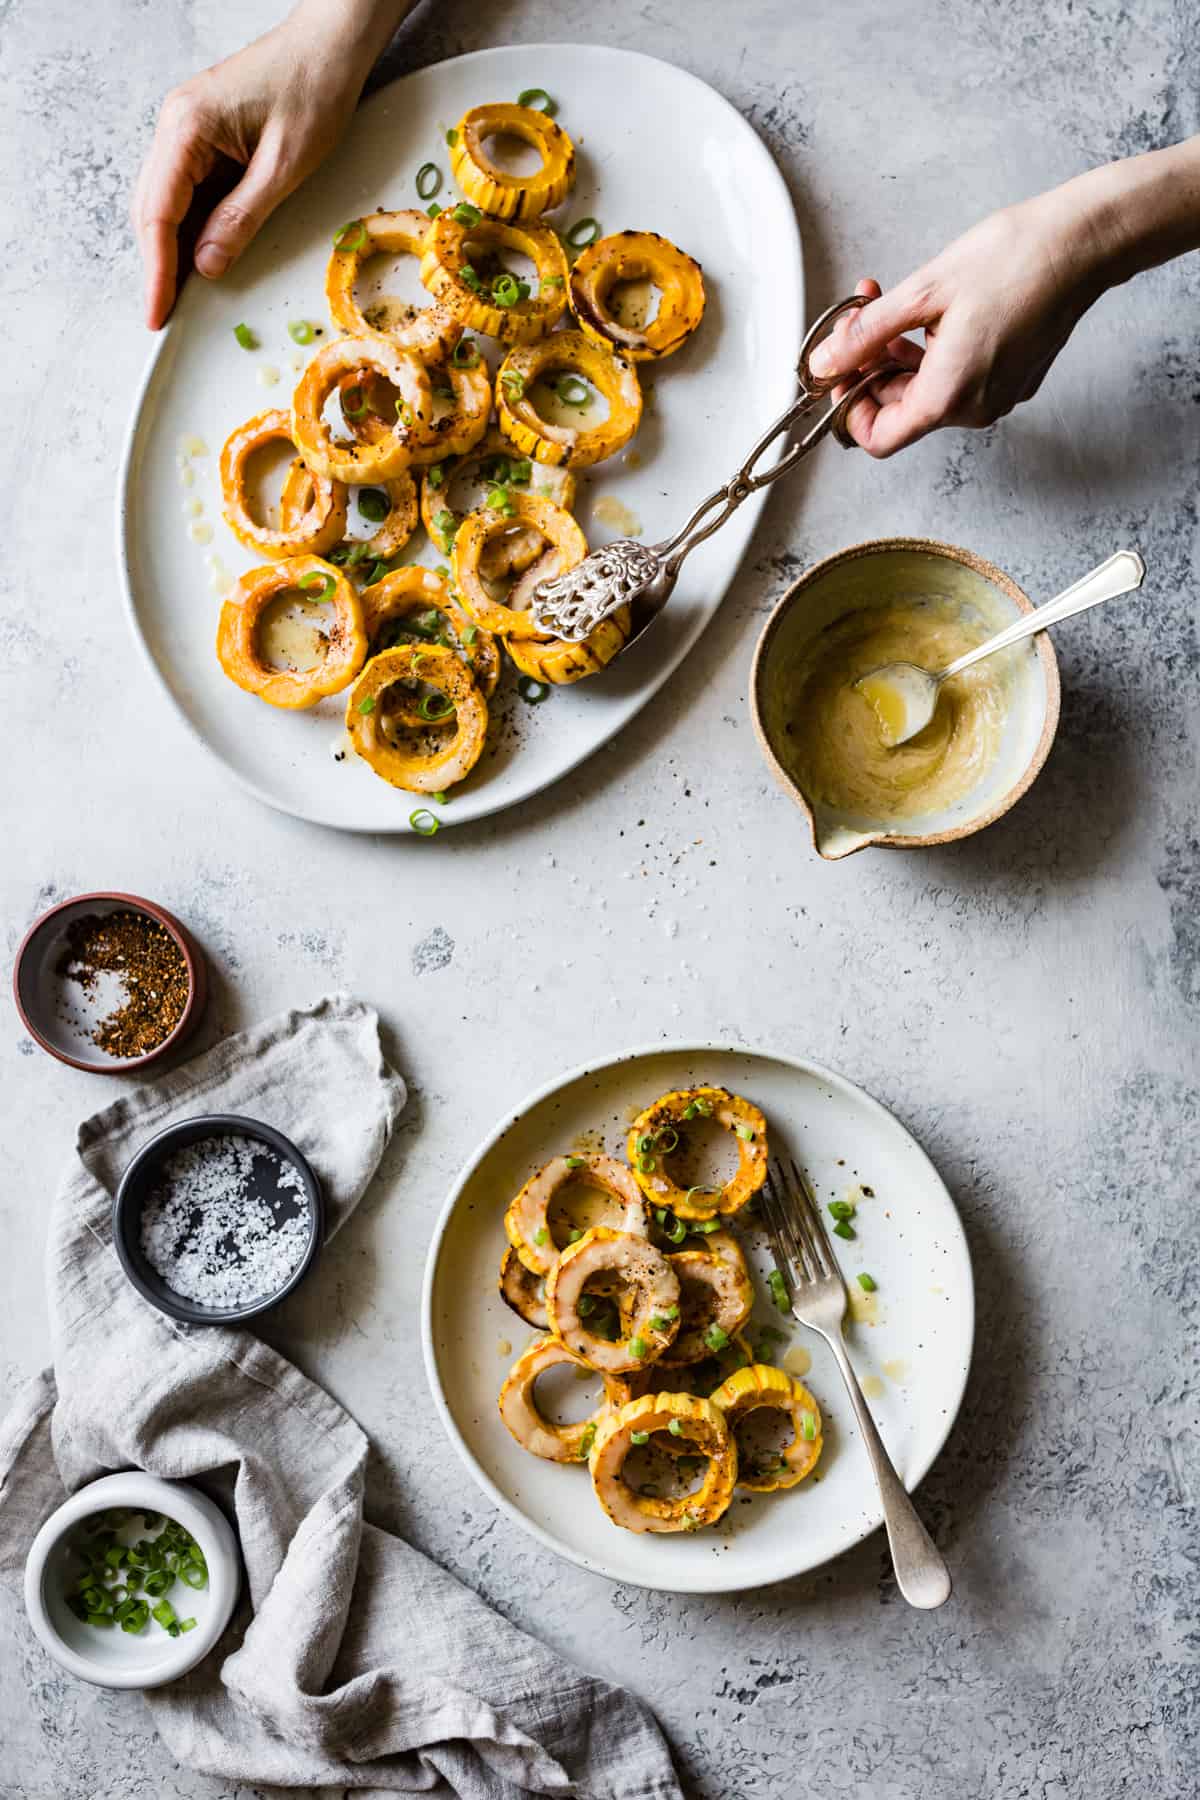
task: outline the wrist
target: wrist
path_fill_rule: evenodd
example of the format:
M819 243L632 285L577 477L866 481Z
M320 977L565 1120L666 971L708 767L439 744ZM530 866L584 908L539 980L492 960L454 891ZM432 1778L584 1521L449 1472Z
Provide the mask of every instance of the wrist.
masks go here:
M360 88L416 0L298 0L284 27L298 43L309 62L317 50L327 66L338 70L346 81Z
M1143 271L1200 247L1200 138L1193 139L1092 170L1057 190L1078 218L1080 233L1086 241L1088 258L1102 289L1119 285Z

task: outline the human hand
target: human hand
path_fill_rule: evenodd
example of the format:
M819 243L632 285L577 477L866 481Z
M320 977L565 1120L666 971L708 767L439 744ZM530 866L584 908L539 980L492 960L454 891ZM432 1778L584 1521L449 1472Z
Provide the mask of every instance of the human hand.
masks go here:
M810 360L814 373L849 375L887 357L902 363L902 372L880 378L851 408L846 421L849 434L874 457L887 457L943 425L987 427L1035 393L1075 325L1106 285L1096 239L1067 187L989 216L885 295L874 280L861 280L856 289L873 303L845 316ZM901 334L919 326L926 334L923 348ZM848 381L833 391L840 396L850 385Z
M198 273L213 280L223 274L248 245L275 207L315 169L342 136L372 64L406 7L367 0L303 0L286 21L239 52L174 89L164 99L153 141L136 184L131 213L144 265L145 315L149 329L161 328L173 307L178 284L179 233L197 187L225 157L244 167L242 178L202 223L193 258Z

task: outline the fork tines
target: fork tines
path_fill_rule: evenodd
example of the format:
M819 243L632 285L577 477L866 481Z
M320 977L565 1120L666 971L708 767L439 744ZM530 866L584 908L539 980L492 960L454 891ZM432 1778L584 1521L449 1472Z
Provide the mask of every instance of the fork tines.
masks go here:
M817 1281L837 1273L837 1268L811 1187L793 1159L789 1159L790 1176L779 1159L771 1163L762 1191L765 1211L775 1253L789 1279L803 1283Z

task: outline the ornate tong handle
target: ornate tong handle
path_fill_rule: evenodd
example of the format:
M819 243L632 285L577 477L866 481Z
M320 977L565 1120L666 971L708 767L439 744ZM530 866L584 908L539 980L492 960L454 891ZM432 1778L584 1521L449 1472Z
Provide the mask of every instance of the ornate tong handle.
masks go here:
M813 374L809 360L812 352L843 314L870 304L866 296L854 295L831 305L810 327L801 345L797 366L800 391L795 401L759 438L733 479L702 502L677 534L655 547L666 575L673 581L684 559L694 547L716 532L749 495L790 472L817 444L832 432L846 449L854 446L845 429L845 417L852 405L874 380L901 367L890 360L859 376L848 392L815 422L790 452L769 469L756 473L758 463L773 443L809 414L820 399L829 394L840 378L821 378Z

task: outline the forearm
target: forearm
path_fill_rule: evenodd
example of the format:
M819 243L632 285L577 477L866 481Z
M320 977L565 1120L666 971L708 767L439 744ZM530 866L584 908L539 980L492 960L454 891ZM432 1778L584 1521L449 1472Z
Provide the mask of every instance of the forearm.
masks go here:
M1062 204L1065 218L1078 218L1088 257L1094 261L1101 287L1116 286L1145 270L1200 247L1200 135L1184 142L1091 170L1044 197L1049 202Z
M363 82L406 16L413 10L416 0L299 0L289 17L288 25L294 25L305 39L328 45L344 67L355 69Z

